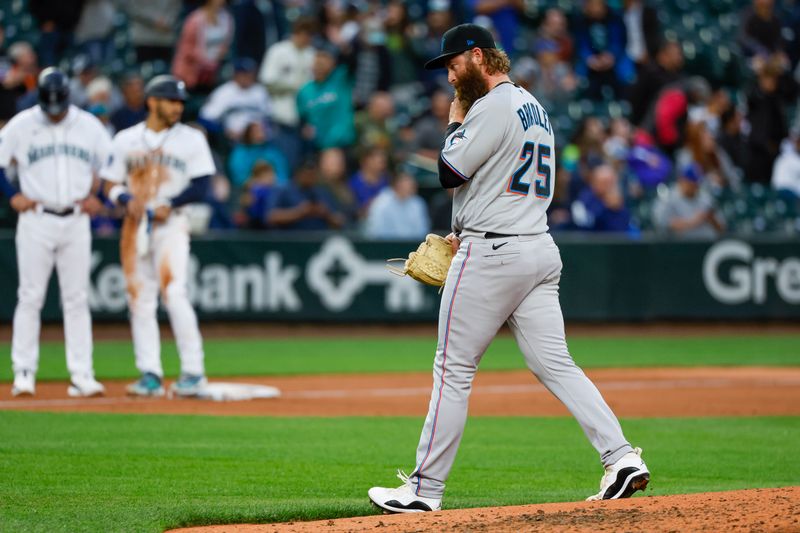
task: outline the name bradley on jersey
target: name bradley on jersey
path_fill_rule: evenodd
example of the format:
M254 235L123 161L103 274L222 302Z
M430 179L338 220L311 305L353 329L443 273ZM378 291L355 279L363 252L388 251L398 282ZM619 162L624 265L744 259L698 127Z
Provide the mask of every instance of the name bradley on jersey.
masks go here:
M527 102L520 107L516 112L522 123L523 130L527 131L531 126L535 125L541 127L549 133L552 134L551 126L549 120L548 114L544 109L532 102Z

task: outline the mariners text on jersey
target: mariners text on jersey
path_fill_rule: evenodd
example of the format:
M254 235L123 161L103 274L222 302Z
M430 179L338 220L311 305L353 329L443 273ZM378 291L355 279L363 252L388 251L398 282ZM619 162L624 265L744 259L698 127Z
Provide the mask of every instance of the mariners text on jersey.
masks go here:
M163 152L155 152L144 154L131 154L126 160L126 167L129 173L134 169L143 167L151 164L162 165L166 167L176 169L177 171L185 173L187 169L187 165L184 160Z
M51 144L40 147L33 146L29 149L28 154L29 164L33 164L41 159L58 155L64 155L77 158L90 164L93 158L88 150L78 146L67 144Z
M527 131L532 125L536 125L542 128L549 133L552 133L549 117L546 111L534 102L528 102L519 107L516 112L520 119L522 124L523 130Z

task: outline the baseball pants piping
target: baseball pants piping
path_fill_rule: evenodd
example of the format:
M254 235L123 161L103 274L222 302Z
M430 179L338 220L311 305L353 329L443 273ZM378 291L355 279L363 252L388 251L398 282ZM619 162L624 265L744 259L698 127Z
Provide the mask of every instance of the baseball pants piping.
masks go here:
M433 369L433 387L429 410L418 445L416 468L410 477L419 496L441 498L464 431L472 382L482 356L502 325L507 321L530 369L544 386L569 408L605 465L612 464L633 449L623 435L619 422L595 386L575 364L568 351L558 293L562 265L558 249L549 234L488 240L470 237L463 241L450 267L439 314L439 337ZM500 249L492 250L492 243L506 242Z

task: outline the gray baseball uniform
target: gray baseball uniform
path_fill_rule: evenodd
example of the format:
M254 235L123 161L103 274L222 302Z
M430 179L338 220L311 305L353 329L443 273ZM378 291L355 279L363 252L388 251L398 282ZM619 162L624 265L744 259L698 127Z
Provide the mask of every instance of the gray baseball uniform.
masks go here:
M618 421L596 388L572 360L567 347L558 289L562 265L558 248L547 231L546 210L551 201L556 169L551 162L555 155L554 137L547 113L528 91L504 81L472 105L461 127L446 138L441 159L465 181L455 192L453 211L453 230L463 240L450 268L444 289L439 316L438 343L433 371L434 383L428 414L417 449L416 467L409 480L416 486L416 495L440 499L463 433L472 381L486 347L507 321L531 371L573 414L606 466L612 464L633 450L624 437Z

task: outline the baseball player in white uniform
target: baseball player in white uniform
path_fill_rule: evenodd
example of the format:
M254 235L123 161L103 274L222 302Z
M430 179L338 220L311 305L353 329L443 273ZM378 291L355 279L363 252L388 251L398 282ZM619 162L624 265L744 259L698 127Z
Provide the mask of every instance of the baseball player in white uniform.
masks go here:
M179 396L195 396L206 384L203 347L196 316L188 298L187 283L189 260L189 223L182 206L204 199L215 168L210 149L202 133L179 122L187 95L183 82L171 76L154 77L145 88L149 113L145 121L118 133L113 139L113 155L102 173L104 188L112 201L126 206L128 217L141 222L133 268L126 278L136 365L142 376L138 381L128 386L128 394L140 396L163 396L164 392L157 310L159 292L166 308L178 348L181 364L181 376L172 386L172 391ZM150 194L142 191L137 176L151 176L158 177Z
M0 132L0 183L14 210L19 213L16 235L16 245L19 279L18 298L13 320L12 363L15 376L12 391L13 396L34 395L39 358L40 313L54 265L58 274L65 334L67 367L71 377L68 394L74 397L95 396L104 394L104 386L94 379L91 321L88 299L91 249L90 214L101 206L91 191L95 176L110 154L111 138L97 118L69 104L69 80L60 70L51 67L44 70L38 80L39 105L18 113ZM6 179L5 169L15 163L20 191Z
M624 498L646 487L650 475L637 450L626 441L619 423L595 386L574 363L567 349L558 289L562 266L558 248L547 231L546 210L551 201L555 177L554 135L547 113L530 93L512 83L507 74L511 66L507 56L497 49L490 33L477 25L467 24L454 27L442 37L442 54L426 64L426 69L447 68L449 82L456 88L456 98L451 106L450 123L439 161L439 177L444 188L456 188L453 207L451 243L457 251L450 268L441 300L432 397L416 454L416 465L410 476L398 473L404 484L398 488L373 487L368 493L372 502L387 512L416 512L438 510L464 428L471 385L481 357L501 326L507 321L531 371L569 409L600 456L605 469L599 491L588 500Z

